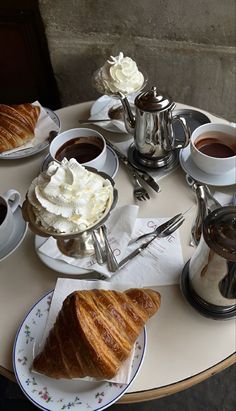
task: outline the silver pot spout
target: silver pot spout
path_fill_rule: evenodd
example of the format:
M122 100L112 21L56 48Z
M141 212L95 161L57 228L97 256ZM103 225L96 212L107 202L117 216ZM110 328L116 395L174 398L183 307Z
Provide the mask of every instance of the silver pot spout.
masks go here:
M119 93L119 97L121 101L124 113L124 121L126 129L129 134L134 134L135 126L136 123L134 114L133 113L128 100L123 94Z

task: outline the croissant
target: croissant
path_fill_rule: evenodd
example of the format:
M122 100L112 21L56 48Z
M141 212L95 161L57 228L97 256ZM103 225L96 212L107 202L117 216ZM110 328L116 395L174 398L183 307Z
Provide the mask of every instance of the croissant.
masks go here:
M30 140L34 137L34 132L35 128L40 112L40 106L33 106L32 104L26 103L27 104L14 105L10 105L0 104L0 152L6 151L14 148L19 147L24 144Z
M76 291L69 295L64 301L55 323L47 338L42 352L37 355L33 362L33 370L53 378L81 378L89 376L99 380L104 379L110 379L116 375L123 362L130 354L133 346L145 323L158 309L160 305L160 294L154 290L133 288L122 292L110 290L90 290Z

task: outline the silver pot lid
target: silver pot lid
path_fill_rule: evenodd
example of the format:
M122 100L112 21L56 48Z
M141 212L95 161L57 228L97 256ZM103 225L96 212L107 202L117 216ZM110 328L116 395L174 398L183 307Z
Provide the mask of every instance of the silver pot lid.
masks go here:
M140 110L148 112L153 112L166 110L168 108L173 104L173 101L169 98L166 96L161 95L163 94L158 94L157 87L153 86L151 89L138 95L135 100L135 106L139 108Z
M206 242L210 249L214 250L218 254L225 258L226 260L236 262L236 206L226 206L217 209L210 213L206 218L203 225L203 235Z

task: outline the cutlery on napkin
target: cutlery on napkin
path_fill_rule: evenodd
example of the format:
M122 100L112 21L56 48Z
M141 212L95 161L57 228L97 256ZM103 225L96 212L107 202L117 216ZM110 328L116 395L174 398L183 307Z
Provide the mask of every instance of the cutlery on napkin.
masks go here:
M144 234L135 239L128 244L130 244L135 242L142 238L147 236L152 235L152 238L146 242L142 244L137 248L129 254L122 260L120 262L118 266L118 269L122 268L122 267L132 259L138 255L150 245L152 241L156 239L157 238L162 238L167 237L169 236L181 226L184 221L183 214L180 213L166 222L157 227L154 232Z
M179 284L179 274L184 266L179 231L177 230L168 237L159 239L154 239L150 245L128 264L121 268L115 273L111 273L107 268L105 264L99 265L96 260L95 256L92 256L79 259L72 258L62 254L57 246L56 240L51 237L44 242L39 248L38 251L52 258L63 261L71 265L91 271L91 279L94 275L94 271L100 274L101 276L111 280L116 276L121 282L128 281L133 282L133 286L139 281L146 286L174 284ZM167 218L137 218L139 206L134 205L115 207L106 223L108 231L108 237L112 250L116 257L118 263L129 254L138 246L134 244L127 246L131 239L154 229L160 224L168 220Z

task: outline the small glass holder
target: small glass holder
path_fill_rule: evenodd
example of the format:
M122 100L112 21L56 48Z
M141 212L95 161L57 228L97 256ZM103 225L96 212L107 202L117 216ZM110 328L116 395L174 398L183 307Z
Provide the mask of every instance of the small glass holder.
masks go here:
M148 82L148 78L146 73L142 69L141 71L144 77L143 85L138 89L135 90L131 93L118 92L114 93L114 92L109 93L106 87L103 86L102 81L98 81L100 69L99 69L94 72L92 79L92 85L96 90L99 94L106 95L116 100L120 100L120 108L118 104L114 104L114 106L110 108L109 112L109 116L112 120L116 115L118 111L119 119L124 119L125 124L128 132L132 134L133 130L135 126L135 108L134 104L130 104L131 96L135 96L131 99L134 100L137 95L145 88Z

